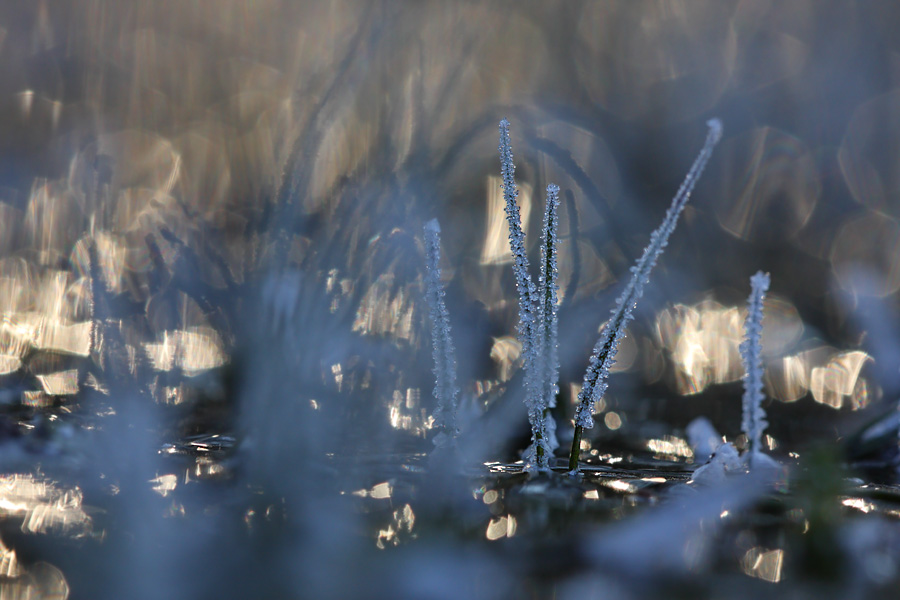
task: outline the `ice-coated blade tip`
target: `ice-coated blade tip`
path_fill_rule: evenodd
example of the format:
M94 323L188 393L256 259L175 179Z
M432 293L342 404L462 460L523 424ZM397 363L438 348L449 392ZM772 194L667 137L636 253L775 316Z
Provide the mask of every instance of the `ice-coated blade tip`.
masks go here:
M710 130L711 135L715 144L717 142L721 139L723 131L723 126L722 121L718 118L711 118L706 123Z

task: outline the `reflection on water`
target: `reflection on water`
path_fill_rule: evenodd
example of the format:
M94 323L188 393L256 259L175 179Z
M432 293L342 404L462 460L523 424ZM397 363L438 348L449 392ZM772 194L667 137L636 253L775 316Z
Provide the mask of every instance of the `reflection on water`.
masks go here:
M494 338L490 353L490 358L496 363L500 382L508 381L511 377L514 371L514 367L518 366L522 348L521 344L517 338L510 336L504 336L499 338Z
M652 439L647 441L646 445L648 450L652 451L654 454L672 459L682 458L689 461L693 459L694 455L693 451L685 439L674 436L667 436L663 439Z
M419 389L409 388L404 395L399 389L394 392L393 399L389 406L390 425L396 429L405 430L422 437L433 428L434 418L421 403L421 394Z
M165 474L167 475L162 475L155 478L150 481L153 491L165 497L177 488L177 476L174 474Z
M0 477L0 511L6 518L20 521L23 531L31 533L48 533L53 532L75 537L85 536L91 532L92 520L83 509L81 492L78 488L68 489L60 487L54 482L27 474L17 474Z
M69 597L70 587L63 574L59 569L45 562L40 562L27 569L18 568L14 574L9 574L0 583L0 598L12 600L30 600L34 598L60 600L64 600Z
M636 491L636 487L629 482L620 480L601 480L600 484L613 490L618 492L629 493Z
M679 392L686 394L700 392L711 383L722 383L738 379L742 374L738 347L743 337L743 321L736 307L727 309L716 303L708 302L698 307L676 306L659 314L657 321L657 329L660 340L671 353L679 369Z
M506 515L491 520L488 525L485 535L486 539L493 541L506 537L510 538L514 536L516 532L516 518L512 515Z
M508 240L508 234L509 228L505 212L506 204L499 176L493 175L488 177L486 184L485 202L486 202L485 230L480 259L480 265L511 265L513 260ZM527 185L519 185L517 200L520 210L521 224L523 231L528 231L531 217L532 198L532 188Z
M15 551L0 544L0 576L7 578L13 578L21 575L22 569L17 559Z
M60 372L36 376L43 390L47 395L54 396L75 395L78 390L78 370L68 370Z
M747 551L741 559L741 568L745 574L773 583L781 582L782 571L784 559L784 551L780 549L768 550L761 547L756 547Z
M369 490L363 489L352 492L353 495L365 498L366 497L377 499L381 499L390 498L392 489L390 482L382 482L374 486Z
M852 351L838 354L832 357L826 365L813 368L810 374L810 388L816 401L840 409L846 398L850 400L849 404L854 409L864 408L868 404L869 400L866 381L859 376L864 364L871 358L863 351Z
M154 369L161 371L169 371L176 367L184 371L186 375L191 376L223 365L226 361L226 357L221 340L215 330L208 328L190 328L192 329L170 332L163 332L162 340L159 344L148 343L143 346Z
M367 290L361 302L352 329L365 335L386 336L415 343L412 337L414 329L413 324L413 315L417 314L416 306L410 299L410 294L402 289L395 291L396 287L393 275L387 273L381 275Z
M841 500L841 504L844 506L855 509L863 513L867 513L870 512L876 508L874 504L862 498L852 498L845 498Z
M400 509L393 512L391 521L386 528L379 530L376 541L376 547L381 550L385 549L389 545L397 546L404 540L414 539L415 537L413 530L415 523L415 515L410 505L406 504Z
M614 431L620 428L622 425L623 420L620 414L614 411L609 411L604 416L604 423L607 428Z
M784 402L793 402L810 393L816 402L840 409L846 402L854 411L863 408L871 401L867 380L862 376L863 366L873 358L862 350L840 351L822 345L794 353L804 331L804 325L795 307L781 298L766 299L763 350L766 360L766 392ZM668 349L677 368L676 377L679 392L683 394L698 394L710 385L737 381L743 374L739 350L742 339L745 315L739 307L725 307L710 299L693 306L677 305L658 314L656 321L656 332L661 344Z

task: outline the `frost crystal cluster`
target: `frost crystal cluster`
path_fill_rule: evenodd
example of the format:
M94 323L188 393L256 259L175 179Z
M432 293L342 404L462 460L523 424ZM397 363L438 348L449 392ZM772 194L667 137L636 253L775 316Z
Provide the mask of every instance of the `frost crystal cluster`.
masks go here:
M745 337L740 349L745 373L743 377L744 392L743 397L742 429L748 440L748 460L751 467L757 462L761 452L761 439L767 423L762 405L764 399L763 388L763 368L761 352L761 341L764 299L770 284L770 277L767 273L757 272L751 279L751 292L748 302L748 312L745 322Z
M440 257L440 228L437 220L433 219L424 225L424 234L426 261L426 297L429 307L432 324L432 339L435 381L434 393L437 403L434 415L436 427L441 428L445 434L454 437L457 433L457 397L455 349L452 340L448 313L444 301L445 293L441 284ZM440 436L434 440L437 445L446 440L446 436Z
M509 132L509 122L504 118L499 125L500 134L499 147L506 216L509 226L509 239L519 300L518 336L523 348L525 376L526 404L532 431L532 445L525 457L528 468L547 469L552 452L558 445L555 438L555 423L549 411L555 404L559 368L557 345L557 263L558 186L552 184L547 187L547 206L544 219L540 284L540 293L536 288L530 275L519 208L517 201L518 192L515 180L515 170Z

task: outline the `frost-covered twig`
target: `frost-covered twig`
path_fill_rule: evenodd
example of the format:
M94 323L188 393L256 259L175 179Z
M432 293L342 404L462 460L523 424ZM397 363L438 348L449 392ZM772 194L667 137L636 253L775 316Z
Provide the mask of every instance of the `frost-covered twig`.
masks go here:
M745 337L740 349L745 373L743 377L744 392L743 397L742 429L748 440L748 464L752 467L761 452L761 439L767 423L762 405L764 399L763 388L763 367L761 353L761 341L764 299L770 284L770 277L767 273L757 272L751 279L751 292L748 302L748 312L745 322Z
M426 260L426 297L429 307L432 324L432 339L435 381L434 395L438 403L434 413L435 426L448 436L454 437L458 434L457 415L457 399L458 395L455 354L448 314L444 301L444 291L440 280L441 274L439 265L440 257L440 227L436 218L424 224L424 233ZM437 444L447 439L443 435L434 439Z
M499 148L506 215L509 227L509 239L519 299L518 336L523 349L525 375L526 403L532 431L532 444L529 454L529 468L547 469L549 462L549 456L551 451L550 438L555 426L547 410L547 383L548 371L546 354L541 333L542 305L530 274L517 198L518 192L515 180L515 168L511 147L508 121L504 118L499 125L500 135ZM551 202L550 191L548 187L548 204L558 203L558 188L553 186L556 199ZM549 419L551 431L546 430Z
M593 427L592 407L603 395L607 387L606 381L610 368L613 364L619 341L624 335L627 324L633 317L632 312L643 291L652 269L663 250L694 187L722 134L722 125L718 119L708 120L709 131L704 145L675 196L661 225L651 235L650 242L642 256L631 269L632 276L622 294L618 299L611 318L594 348L584 379L575 418L575 431L569 464L570 471L577 471L582 431Z

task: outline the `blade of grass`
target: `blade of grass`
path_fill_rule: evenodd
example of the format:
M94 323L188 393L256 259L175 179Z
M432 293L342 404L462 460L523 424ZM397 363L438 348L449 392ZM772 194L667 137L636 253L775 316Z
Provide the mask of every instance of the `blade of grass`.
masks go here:
M751 278L751 292L748 302L748 312L745 322L745 339L739 347L745 372L743 379L744 392L742 400L742 429L748 439L748 463L751 469L760 458L762 434L768 423L762 405L764 399L763 386L763 371L761 341L764 299L770 284L769 275L760 271Z
M722 137L722 125L718 119L708 120L709 131L704 145L676 194L661 225L651 235L650 242L641 257L631 269L632 276L612 312L612 317L604 329L593 351L584 378L575 417L575 430L569 463L569 471L577 472L583 430L593 428L592 408L605 392L610 367L614 364L619 341L624 337L627 325L633 317L633 310L643 293L643 289L658 258L664 250L695 185L709 160L715 146Z
M457 436L458 432L457 415L457 402L458 396L455 349L452 339L448 313L444 301L445 292L441 283L440 258L440 227L436 218L424 224L424 232L426 263L426 297L429 307L432 324L432 342L435 380L434 396L438 403L434 412L435 426L446 436L435 437L435 444L439 445Z
M499 125L500 135L499 148L505 208L509 229L509 239L519 299L518 337L523 349L527 409L532 432L532 444L525 458L529 470L544 470L548 468L555 438L555 425L549 412L550 403L555 398L558 375L558 361L556 353L556 277L558 186L548 185L547 210L545 216L540 285L541 291L537 290L530 275L519 208L517 201L518 194L509 131L509 122L504 118Z

